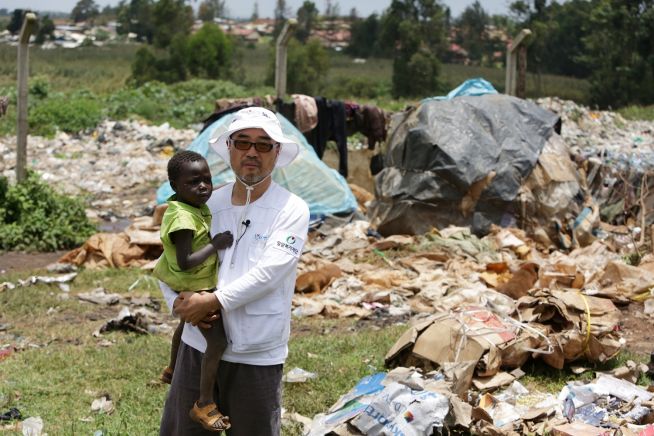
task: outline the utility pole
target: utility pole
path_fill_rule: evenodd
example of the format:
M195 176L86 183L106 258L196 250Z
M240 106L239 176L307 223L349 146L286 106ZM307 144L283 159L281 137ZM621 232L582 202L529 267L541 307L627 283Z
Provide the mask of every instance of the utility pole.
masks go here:
M514 40L507 48L506 66L505 87L505 94L524 98L526 94L526 62L527 44L531 41L532 32L528 29L522 29L518 35Z
M18 84L17 113L17 144L16 177L17 183L24 181L26 177L27 141L28 120L27 113L29 62L29 40L37 25L37 19L34 13L28 12L25 15L22 25L18 48L18 54L17 77Z
M275 86L277 99L283 99L286 93L287 77L287 47L291 37L297 26L297 20L293 19L289 19L284 25L276 41L276 52L275 75Z

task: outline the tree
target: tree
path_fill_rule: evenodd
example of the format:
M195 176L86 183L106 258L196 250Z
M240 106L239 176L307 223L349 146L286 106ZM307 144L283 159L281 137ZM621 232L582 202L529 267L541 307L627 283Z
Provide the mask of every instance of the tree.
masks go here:
M299 9L298 7L297 15L298 27L295 33L295 37L302 42L306 42L310 35L313 27L318 18L318 10L312 1L305 1Z
M460 45L467 50L470 59L477 62L481 62L487 40L486 35L486 28L489 23L489 16L483 8L478 0L476 0L473 4L465 8L461 15L456 22L458 29L456 41Z
M199 31L189 37L187 53L188 57L188 70L193 76L211 79L230 78L232 74L230 70L233 50L233 46L230 40L220 29L217 25L210 23L205 23Z
M198 19L204 22L212 22L215 16L215 12L211 5L209 1L204 1L199 5L198 12Z
M433 95L441 89L438 77L440 66L438 58L444 51L445 37L445 11L437 0L392 0L390 7L384 13L381 23L381 49L393 54L394 61L393 76L393 93L394 97Z
M190 5L186 5L184 0L160 0L154 5L152 13L153 19L153 42L155 46L164 48L169 46L174 36L179 33L185 35L189 35L194 18L193 10Z
M36 34L36 38L35 40L36 44L43 44L48 38L52 39L55 28L53 21L49 17L49 15L45 15L40 21L38 30Z
M117 33L124 34L133 33L137 35L138 40L152 43L154 35L153 8L152 0L130 0L128 5L122 0L118 7L117 18L118 24Z
M15 34L20 32L22 26L23 18L25 14L28 10L19 9L15 9L12 14L9 24L7 25L7 29L10 33Z
M590 91L591 101L605 107L609 106L616 107L633 103L646 105L654 103L654 0L635 0L631 1L615 0L596 0L588 21L588 34L583 41L586 52L582 59L592 72L589 80L591 87Z
M585 50L583 42L589 31L589 22L591 10L599 3L585 0L571 0L560 4L556 2L546 5L543 0L534 1L533 9L526 1L515 1L510 7L514 16L520 19L518 28L529 28L533 34L532 41L528 50L528 68L532 71L575 76L580 77L587 77L590 72L588 68L581 60Z
M380 22L377 14L373 13L364 20L358 19L351 24L351 36L350 43L346 50L348 54L357 57L366 58L378 55L379 51L378 41L380 34Z
M213 19L219 17L223 17L226 15L226 11L225 0L204 0L200 5L198 11L198 18L205 22L213 21Z
M94 18L99 14L99 8L97 4L92 0L79 0L71 12L71 18L75 23L80 22L92 20Z
M332 21L336 19L340 14L340 7L338 3L338 2L333 3L332 0L325 0L325 11L324 15L327 20Z
M276 0L276 4L274 12L274 16L275 22L273 36L276 38L281 31L284 25L289 14L288 6L287 5L286 0Z
M259 6L257 1L255 1L251 18L251 21L255 21L259 19Z

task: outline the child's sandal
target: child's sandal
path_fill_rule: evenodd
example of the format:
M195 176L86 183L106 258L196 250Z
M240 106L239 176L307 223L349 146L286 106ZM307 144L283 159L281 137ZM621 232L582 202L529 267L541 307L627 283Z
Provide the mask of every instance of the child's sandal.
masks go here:
M231 424L229 421L229 417L222 415L215 404L211 403L203 407L199 407L196 401L189 414L192 420L201 424L204 429L215 432L220 432L231 428Z
M171 384L173 375L173 369L169 367L166 367L162 372L160 376L160 381L167 384Z

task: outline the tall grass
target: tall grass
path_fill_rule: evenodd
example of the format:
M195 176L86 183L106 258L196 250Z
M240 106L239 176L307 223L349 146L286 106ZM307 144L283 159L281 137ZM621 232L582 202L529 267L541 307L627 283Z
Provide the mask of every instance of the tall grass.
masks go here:
M119 44L100 47L88 47L73 49L61 49L43 50L37 47L31 47L29 52L30 64L30 77L44 76L49 82L52 90L67 92L85 88L95 93L102 94L108 94L124 87L125 83L131 72L131 62L134 55L140 46L135 44ZM16 86L16 66L17 48L0 43L0 87Z

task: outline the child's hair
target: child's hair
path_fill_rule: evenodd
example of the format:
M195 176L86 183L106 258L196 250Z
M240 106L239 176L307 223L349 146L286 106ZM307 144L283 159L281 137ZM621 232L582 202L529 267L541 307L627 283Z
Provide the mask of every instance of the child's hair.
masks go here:
M187 150L183 150L176 153L169 161L167 165L168 180L176 180L179 175L184 164L188 162L193 162L202 161L206 159L200 154L196 152Z

